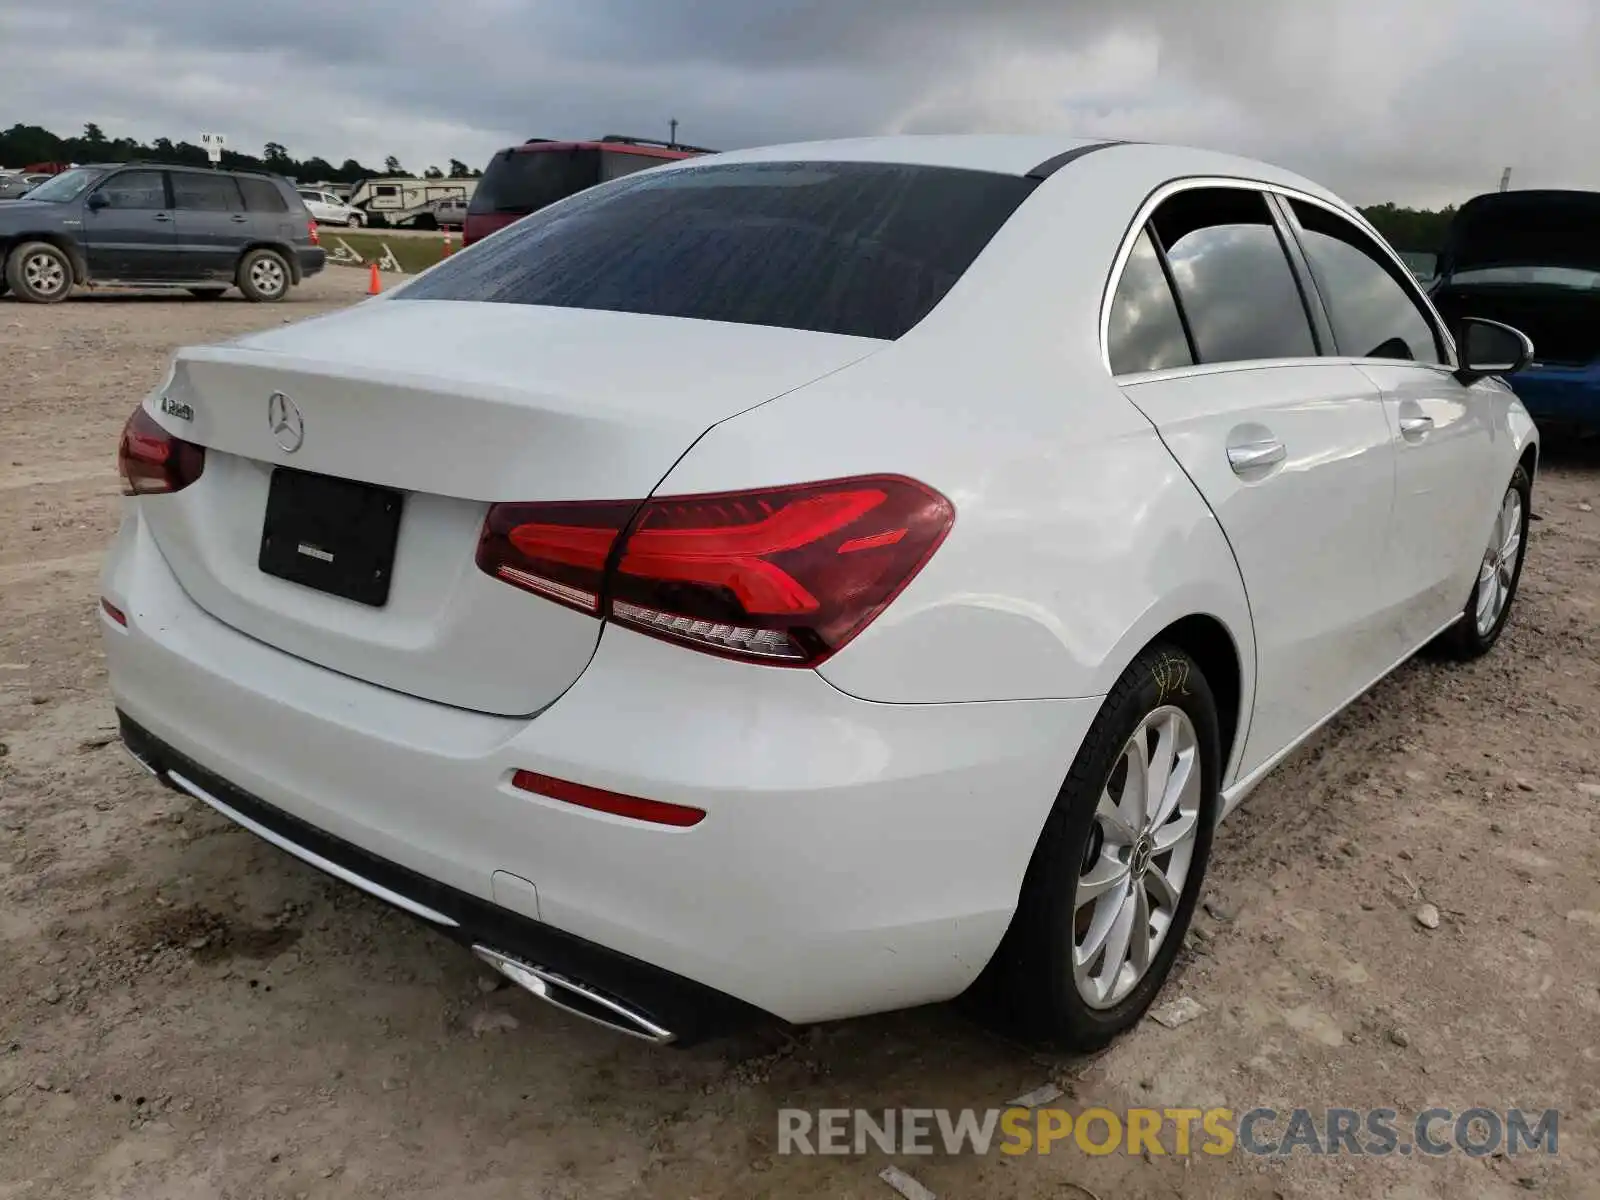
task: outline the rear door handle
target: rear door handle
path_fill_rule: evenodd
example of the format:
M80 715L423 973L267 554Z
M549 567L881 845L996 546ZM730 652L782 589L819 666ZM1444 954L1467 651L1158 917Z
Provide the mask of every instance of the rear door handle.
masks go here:
M246 215L242 214L236 214L231 217L231 220L235 223L245 223L248 219Z
M1399 421L1399 426L1402 436L1409 438L1417 438L1423 436L1434 427L1434 419L1425 415L1402 417Z
M153 220L160 222L169 222L173 219L170 214L163 212L159 212L154 215Z
M1276 465L1284 461L1286 457L1286 448L1282 442L1275 440L1263 440L1228 447L1227 454L1230 466L1237 475Z

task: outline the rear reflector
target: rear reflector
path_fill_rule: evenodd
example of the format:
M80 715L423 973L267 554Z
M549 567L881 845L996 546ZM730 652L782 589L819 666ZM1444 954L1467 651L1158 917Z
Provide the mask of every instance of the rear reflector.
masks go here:
M524 770L517 770L512 777L513 786L525 791L593 810L642 821L677 827L689 827L698 824L707 815L700 809L615 793Z
M109 618L119 625L125 627L127 626L127 618L123 612L103 597L100 603L103 611Z
M199 478L204 468L205 448L172 436L141 406L135 410L125 425L119 446L118 461L119 472L124 480L123 492L128 495L167 493L179 491Z
M308 222L308 235L311 246L320 246L320 237L319 228L315 220L314 218Z
M776 665L815 666L837 651L871 622L915 576L946 536L955 518L950 501L926 486L900 476L870 476L770 489L632 501L567 504L503 504L491 506L479 545L478 566L503 581L632 628L712 653Z

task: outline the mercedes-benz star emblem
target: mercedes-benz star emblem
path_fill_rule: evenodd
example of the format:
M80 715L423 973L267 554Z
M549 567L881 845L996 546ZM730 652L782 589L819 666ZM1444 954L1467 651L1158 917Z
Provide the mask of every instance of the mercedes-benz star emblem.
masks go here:
M280 448L287 453L295 453L303 443L305 433L303 416L294 401L284 393L280 391L271 393L268 403L268 421L270 430Z

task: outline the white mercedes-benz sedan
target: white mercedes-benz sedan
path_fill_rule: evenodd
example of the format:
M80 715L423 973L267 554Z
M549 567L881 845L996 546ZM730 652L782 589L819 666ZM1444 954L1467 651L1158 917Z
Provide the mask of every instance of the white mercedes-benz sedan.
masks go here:
M383 296L332 315L180 354L128 423L119 454L129 500L103 577L102 626L124 741L154 775L300 858L435 925L537 996L641 1038L682 1042L757 1011L803 1023L974 995L1014 1028L1068 1046L1098 1046L1139 1019L1169 972L1198 899L1216 822L1317 727L1424 645L1471 657L1491 648L1508 618L1522 565L1538 446L1534 426L1502 379L1532 354L1515 329L1469 318L1447 330L1399 258L1352 208L1312 182L1260 163L1170 146L1019 137L928 137L831 142L721 154L630 176L556 203Z

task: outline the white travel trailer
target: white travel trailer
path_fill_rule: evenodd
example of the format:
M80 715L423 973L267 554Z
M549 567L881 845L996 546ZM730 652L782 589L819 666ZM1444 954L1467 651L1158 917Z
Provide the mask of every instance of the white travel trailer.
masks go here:
M441 208L446 214L463 213L479 180L470 178L448 178L382 177L363 180L351 192L349 203L367 214L367 225L437 227L443 224L460 224L460 218L450 215L441 220Z

